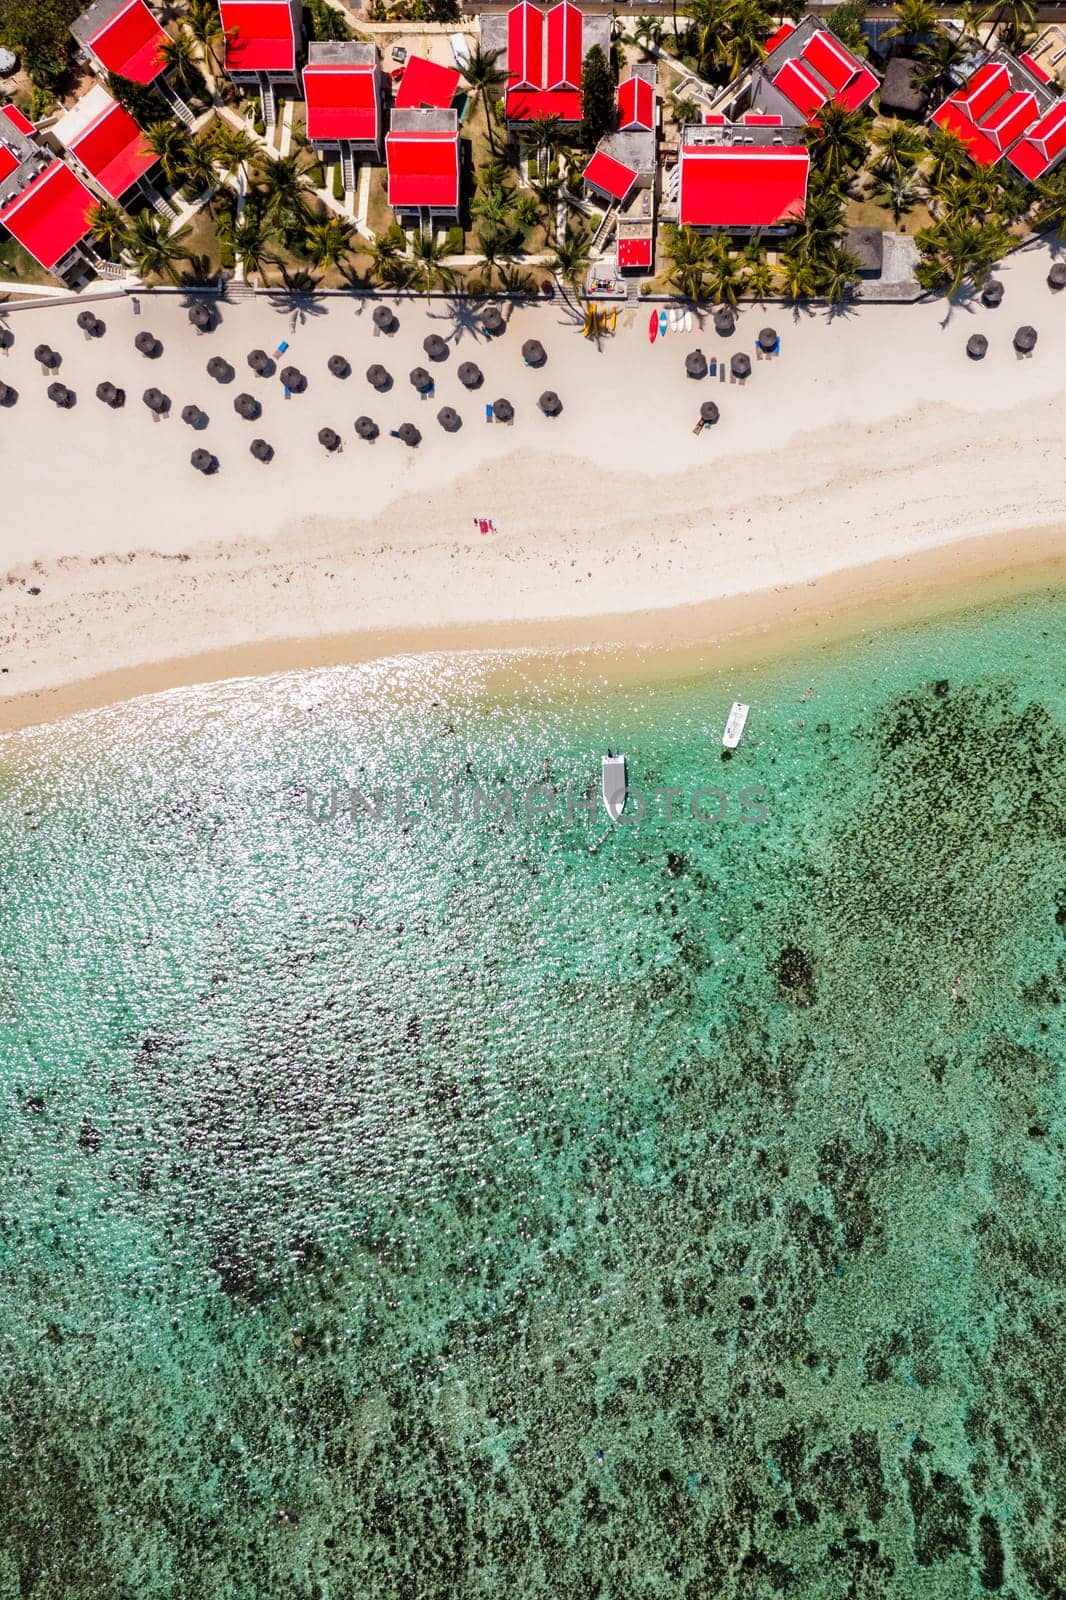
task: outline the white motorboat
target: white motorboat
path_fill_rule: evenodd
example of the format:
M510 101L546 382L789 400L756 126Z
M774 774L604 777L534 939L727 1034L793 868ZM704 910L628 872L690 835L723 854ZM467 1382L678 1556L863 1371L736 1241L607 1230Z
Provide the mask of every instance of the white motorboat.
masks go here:
M625 808L627 780L625 756L608 753L602 760L602 792L604 806L612 822L618 822Z
M734 702L731 709L725 728L722 739L723 746L729 749L735 749L739 744L743 735L750 708L746 703Z

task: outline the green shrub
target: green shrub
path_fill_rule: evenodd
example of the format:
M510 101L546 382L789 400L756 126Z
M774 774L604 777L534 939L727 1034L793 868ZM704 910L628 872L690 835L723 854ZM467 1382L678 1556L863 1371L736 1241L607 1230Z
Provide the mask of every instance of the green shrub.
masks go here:
M461 227L454 226L448 230L445 240L444 248L447 255L461 255L465 253L465 236Z
M314 188L319 189L324 188L325 178L322 163L317 161L310 166L307 175L309 181Z
M344 190L342 166L339 160L333 168L332 177L332 193L334 200L339 202L343 201L344 195Z
M224 241L220 241L219 252L219 261L220 267L224 270L233 270L236 264L233 246L228 242Z

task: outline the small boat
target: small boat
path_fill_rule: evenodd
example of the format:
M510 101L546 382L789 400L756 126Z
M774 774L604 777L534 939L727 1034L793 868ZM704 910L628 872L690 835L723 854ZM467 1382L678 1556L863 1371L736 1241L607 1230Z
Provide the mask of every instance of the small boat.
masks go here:
M608 754L602 760L602 792L604 806L612 822L618 822L625 808L627 778L625 756Z
M613 334L616 330L618 311L618 307L612 307L609 314L609 331Z
M735 749L739 744L743 735L750 708L746 703L734 702L731 709L725 728L722 739L723 746L729 749Z
M658 324L659 328L659 336L662 337L666 335L668 322L667 313L664 308L659 314Z
M593 320L593 313L591 309L587 309L585 315L583 332L583 336L589 338L592 328Z
M653 310L650 315L648 330L649 342L654 344L659 330L659 314Z
M686 332L691 332L693 325L693 320L691 310L686 310L684 314L684 328Z

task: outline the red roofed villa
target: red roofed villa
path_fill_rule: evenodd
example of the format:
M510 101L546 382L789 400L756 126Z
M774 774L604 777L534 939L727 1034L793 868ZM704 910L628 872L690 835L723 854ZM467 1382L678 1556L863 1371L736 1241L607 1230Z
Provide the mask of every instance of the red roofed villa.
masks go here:
M618 131L653 131L656 124L656 97L654 85L647 77L632 74L619 85L617 100Z
M303 71L307 135L321 161L340 161L344 189L351 192L355 187L355 166L358 159L381 160L383 121L382 102L383 79L376 45L355 40L310 42L307 63Z
M774 137L768 129L761 143L746 128L741 134L732 126L716 127L704 124L685 127L681 143L678 200L678 223L699 230L717 229L732 233L785 233L804 217L810 160L808 149L800 142L798 129L783 129Z
M451 106L458 90L461 74L457 68L442 65L420 56L409 56L403 69L398 86L394 92L394 106L398 109L421 108L447 108Z
M930 119L936 126L954 133L961 139L972 159L980 166L994 166L1016 144L1053 104L1054 98L1042 80L1005 51L998 51L972 75L968 81L933 112Z
M70 279L86 259L79 247L90 231L89 216L98 199L63 161L55 158L12 199L0 208L0 224L47 270L60 279Z
M458 119L455 110L439 108L401 108L393 112L389 133L386 137L387 199L403 226L429 226L450 225L458 219L460 188L460 156Z
M1044 177L1066 157L1066 99L1061 99L1033 125L1009 152L1008 159L1021 174L1032 182Z
M739 122L745 112L778 116L785 124L810 123L824 104L835 103L850 111L865 107L879 86L879 79L867 64L845 47L821 19L808 15L797 26L786 22L766 42L764 60L731 85L714 107L730 121Z
M483 52L496 52L498 65L508 73L504 112L509 125L521 124L542 117L557 117L567 126L579 123L582 115L581 88L583 62L590 49L598 45L610 62L610 16L584 13L569 0L563 0L546 11L524 0L504 14L484 14L479 18Z
M301 15L299 0L219 0L220 17L225 35L224 67L235 85L252 90L261 96L266 127L271 129L276 119L275 95L280 91L300 95L300 76L296 60L301 39Z
M99 190L109 199L119 203L156 163L156 156L145 143L143 132L128 111L97 84L49 131L68 149L76 164Z
M113 74L143 86L156 82L165 70L161 50L169 37L144 0L96 0L71 26L71 31L102 76Z

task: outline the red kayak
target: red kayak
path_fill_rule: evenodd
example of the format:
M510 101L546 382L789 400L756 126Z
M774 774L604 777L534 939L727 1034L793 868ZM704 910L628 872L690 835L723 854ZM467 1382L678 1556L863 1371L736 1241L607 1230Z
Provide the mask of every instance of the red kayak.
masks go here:
M659 323L659 316L657 311L652 311L650 316L649 325L649 342L654 343L658 335Z

